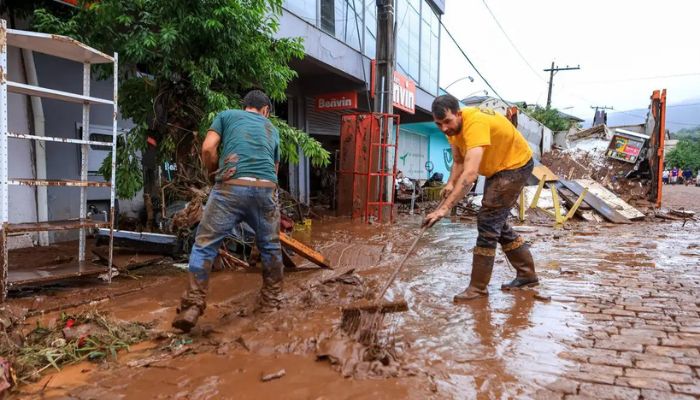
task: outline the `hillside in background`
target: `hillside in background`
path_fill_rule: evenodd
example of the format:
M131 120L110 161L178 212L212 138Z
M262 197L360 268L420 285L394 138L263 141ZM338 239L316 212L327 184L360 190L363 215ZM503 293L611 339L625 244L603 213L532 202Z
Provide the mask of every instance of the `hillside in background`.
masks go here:
M677 103L674 103L667 106L667 128L670 132L674 133L684 129L690 129L700 127L700 98ZM632 109L634 110L616 111L610 111L608 114L608 126L639 124L644 123L648 109ZM587 118L584 126L590 127L592 123L592 118L593 110L591 110L591 116Z

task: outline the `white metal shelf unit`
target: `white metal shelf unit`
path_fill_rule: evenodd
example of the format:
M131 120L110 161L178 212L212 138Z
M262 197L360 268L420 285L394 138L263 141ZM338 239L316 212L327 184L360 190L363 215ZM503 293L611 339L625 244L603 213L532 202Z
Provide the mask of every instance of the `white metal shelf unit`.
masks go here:
M68 37L13 29L7 29L6 20L0 20L0 234L1 300L5 299L8 290L14 283L21 284L51 280L51 273L40 273L22 272L13 279L9 266L7 244L8 233L79 229L78 261L73 265L62 264L53 269L55 279L98 273L102 270L88 265L85 259L86 239L86 229L107 226L112 233L114 226L115 186L118 101L118 55L110 56ZM15 93L82 104L82 126L90 126L90 105L112 106L112 143L89 141L89 130L84 129L80 139L53 137L19 133L9 133L8 128L8 93ZM81 146L80 180L64 179L54 180L17 178L9 177L8 138L69 143ZM22 48L81 63L83 67L82 93L78 94L8 81L8 46ZM9 223L9 185L80 187L80 218L64 221L46 221L15 223ZM87 180L89 145L108 146L112 148L112 174L109 182L93 182ZM86 191L88 187L101 187L110 186L110 214L108 223L87 220ZM91 64L113 63L113 99L108 99L90 96ZM112 271L113 240L110 234L108 266L106 271Z

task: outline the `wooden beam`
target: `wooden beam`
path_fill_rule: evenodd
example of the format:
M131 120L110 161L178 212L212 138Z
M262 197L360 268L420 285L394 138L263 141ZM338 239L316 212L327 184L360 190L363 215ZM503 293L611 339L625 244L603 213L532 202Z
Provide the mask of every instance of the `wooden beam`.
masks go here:
M294 251L295 253L321 267L329 269L333 269L329 261L322 254L300 242L281 232L280 233L280 241L283 246Z

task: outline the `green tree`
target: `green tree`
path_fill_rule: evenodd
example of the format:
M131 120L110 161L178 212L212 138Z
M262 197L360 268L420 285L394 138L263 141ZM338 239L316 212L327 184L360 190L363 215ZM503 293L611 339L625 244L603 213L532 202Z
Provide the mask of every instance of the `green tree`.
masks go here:
M678 167L684 169L689 168L695 172L700 170L700 140L694 140L685 138L687 139L680 139L675 148L668 153L665 159L665 165L669 168Z
M545 108L536 106L527 108L524 111L527 115L541 123L548 128L555 132L567 130L574 124L571 121L562 116L556 108Z
M700 140L700 126L696 126L698 127L690 128L683 128L672 134L673 139L681 139L686 138L691 139Z
M132 198L143 185L142 169L137 154L146 149L146 137L157 140L159 161L175 161L178 166L177 183L191 184L203 176L197 146L217 112L240 106L241 94L252 88L264 89L276 102L284 100L288 82L297 75L288 65L290 59L303 57L303 46L300 38L275 39L273 35L278 31L282 0L102 0L84 1L68 15L57 15L49 9L38 9L34 14L34 26L41 31L68 35L107 53L119 52L119 103L122 116L133 121L136 125L120 143L117 166L117 189L119 197ZM280 130L282 160L298 162L297 145L301 148L314 165L327 165L330 156L315 139L274 117L273 122ZM111 75L111 68L102 67L96 70L103 77ZM111 173L109 158L100 171L107 176Z

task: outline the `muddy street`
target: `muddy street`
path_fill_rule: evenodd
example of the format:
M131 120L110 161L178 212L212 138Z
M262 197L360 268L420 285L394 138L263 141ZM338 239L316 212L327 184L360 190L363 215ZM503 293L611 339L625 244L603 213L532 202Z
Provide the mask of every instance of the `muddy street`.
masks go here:
M470 253L476 233L473 221L444 221L428 231L386 298L406 298L410 311L386 315L381 341L393 354L389 364L368 360L360 345L345 337L339 329L341 308L379 289L418 231L419 217L403 217L393 226L364 225L343 220L315 221L311 231L296 236L315 245L336 264L336 271L321 270L303 261L297 271L287 271L285 284L286 308L268 316L251 312L260 282L258 271L221 271L213 276L210 305L198 328L189 335L174 334L169 326L185 283L185 274L167 266L136 271L134 277L120 277L109 289L113 297L80 307L102 309L120 319L151 323L151 339L101 364L83 362L45 375L36 383L22 386L15 398L276 398L311 399L330 398L561 398L572 395L605 398L612 393L621 398L692 398L699 395L700 327L698 296L700 292L700 228L697 223L639 223L629 226L575 225L559 230L541 226L521 226L516 229L531 243L541 280L540 287L503 293L499 286L515 274L499 251L488 298L461 305L452 304L452 297L469 283ZM43 296L29 295L9 301L34 308L65 301L77 292L68 288ZM80 296L94 296L98 290L78 289ZM277 373L279 379L263 382L261 376ZM48 313L38 319L47 323L56 313Z

